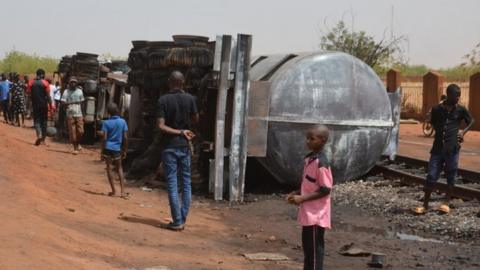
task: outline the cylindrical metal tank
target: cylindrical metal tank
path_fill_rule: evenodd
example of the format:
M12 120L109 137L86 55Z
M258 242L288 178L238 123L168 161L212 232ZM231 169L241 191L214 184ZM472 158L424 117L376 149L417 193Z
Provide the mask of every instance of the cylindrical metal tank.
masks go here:
M85 123L91 123L95 121L95 113L96 101L95 97L88 96L84 99L86 100L85 111Z
M330 140L324 149L331 162L335 182L342 182L363 175L375 165L387 144L393 125L391 107L385 88L376 73L367 65L353 56L338 52L317 52L313 53L264 56L253 59L250 74L252 80L270 81L271 85L268 122L267 156L259 159L266 169L280 182L285 184L296 185L300 182L304 156L308 153L305 143L305 131L314 124L326 124L330 130Z

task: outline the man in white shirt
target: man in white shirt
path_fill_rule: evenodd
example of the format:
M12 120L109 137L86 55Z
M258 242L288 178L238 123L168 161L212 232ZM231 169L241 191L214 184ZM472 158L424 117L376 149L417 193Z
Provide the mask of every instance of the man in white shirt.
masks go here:
M49 84L49 90L50 90L49 92L51 101L53 102L54 100L54 93L56 89L55 85L53 85L52 81L49 77L48 79L46 79Z
M70 140L74 148L73 154L77 155L81 149L79 142L84 133L82 105L84 101L83 91L78 87L78 81L75 77L71 77L69 81L69 86L64 92L61 98L62 105L66 107L66 112L67 122Z
M55 83L53 95L53 99L55 102L56 107L57 109L60 103L62 94L61 92L61 88L58 81Z

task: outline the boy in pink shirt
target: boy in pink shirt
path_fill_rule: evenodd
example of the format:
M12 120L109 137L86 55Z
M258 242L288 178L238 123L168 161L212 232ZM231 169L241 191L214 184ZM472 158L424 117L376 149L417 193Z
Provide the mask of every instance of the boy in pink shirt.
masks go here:
M300 190L290 193L287 197L288 202L294 204L299 205L298 220L302 227L302 243L304 254L304 270L316 270L323 269L324 245L324 235L325 229L331 229L331 223L330 215L331 209L331 197L330 195L333 184L333 179L328 159L322 151L324 146L328 140L329 135L329 131L327 127L323 125L319 125L308 130L306 136L307 146L312 152L305 157L303 175Z

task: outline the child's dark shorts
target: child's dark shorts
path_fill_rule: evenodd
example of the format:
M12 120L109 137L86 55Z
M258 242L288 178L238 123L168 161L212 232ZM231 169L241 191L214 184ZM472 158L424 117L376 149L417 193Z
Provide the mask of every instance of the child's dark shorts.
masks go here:
M120 160L121 158L121 153L122 152L113 150L107 149L103 149L102 151L102 155L105 159L106 160L112 160L110 161Z

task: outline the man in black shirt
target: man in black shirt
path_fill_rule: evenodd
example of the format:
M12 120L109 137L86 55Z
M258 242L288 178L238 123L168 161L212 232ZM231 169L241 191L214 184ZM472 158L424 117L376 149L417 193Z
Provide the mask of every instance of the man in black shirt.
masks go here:
M42 69L38 69L36 73L37 75L36 79L28 83L27 89L30 95L32 102L33 115L34 125L36 132L37 136L37 140L35 141L35 145L40 145L41 143L45 143L48 115L49 110L54 110L54 106L51 99L50 94L50 86L48 82L44 79L45 75L45 71Z
M184 82L184 77L180 71L173 71L169 78L169 83L170 91L161 97L158 102L157 124L162 133L162 162L164 171L167 181L167 187L172 218L173 222L169 223L167 228L173 230L183 230L188 213L191 199L191 175L190 168L191 162L190 141L196 136L191 130L192 122L197 123L199 118L195 98L182 90ZM177 176L183 182L182 203L180 206L178 197Z
M446 212L450 211L448 204L450 197L450 189L454 186L458 165L460 145L463 141L464 136L473 125L474 120L465 107L458 104L461 93L459 86L455 84L450 84L447 88L447 99L438 105L433 107L431 113L431 122L435 132L435 137L431 151L431 155L428 167L428 173L425 184L424 191L425 193L423 207L418 207L414 212L421 213L425 213L428 209L428 205L433 186L438 180L441 170L444 169L446 174L448 187L446 193L446 203L440 206L441 211ZM459 128L462 120L466 122L467 126L462 132Z

